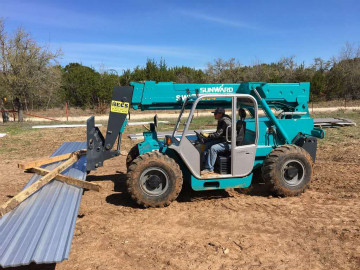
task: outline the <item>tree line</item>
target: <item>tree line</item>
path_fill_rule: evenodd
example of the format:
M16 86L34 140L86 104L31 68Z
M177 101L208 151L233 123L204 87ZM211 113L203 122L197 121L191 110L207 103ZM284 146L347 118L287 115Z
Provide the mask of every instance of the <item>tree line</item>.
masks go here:
M119 75L111 70L98 71L94 68L77 63L70 63L65 66L59 65L58 60L62 54L60 50L53 52L49 48L38 45L29 33L20 28L10 35L6 31L3 23L0 19L0 107L22 106L25 110L40 109L63 106L66 101L70 106L86 108L95 108L107 104L111 100L112 90L115 85L128 85L132 81L143 81L147 80L162 81L171 81L179 83L232 83L253 81L258 82L300 82L309 81L311 85L311 100L328 100L340 98L353 99L360 99L360 47L356 48L348 43L341 50L339 56L326 60L319 58L314 58L313 62L309 65L297 62L294 56L284 57L273 63L255 63L251 65L242 65L240 61L233 58L227 60L217 59L207 65L203 70L185 66L169 67L163 58L158 62L153 59L148 59L144 65L125 70Z

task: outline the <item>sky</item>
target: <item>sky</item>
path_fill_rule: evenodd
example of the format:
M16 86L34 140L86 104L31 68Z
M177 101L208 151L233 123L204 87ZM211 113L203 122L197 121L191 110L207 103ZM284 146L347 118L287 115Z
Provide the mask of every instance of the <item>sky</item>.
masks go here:
M55 51L60 48L63 54L59 61L62 66L72 62L78 62L99 70L116 69L120 74L125 69L143 66L148 58L158 61L163 58L169 66L187 66L204 69L208 63L217 58L228 59L234 57L243 65L250 65L260 62L270 63L278 60L282 57L295 56L297 61L310 65L315 57L327 59L338 55L346 41L355 46L360 45L360 0L306 0L298 1L286 0L210 1L184 0L180 1L162 0L143 1L139 0L97 1L85 0L62 0L42 1L0 0L0 15L5 21L6 28L9 33L20 27L29 32L38 43Z

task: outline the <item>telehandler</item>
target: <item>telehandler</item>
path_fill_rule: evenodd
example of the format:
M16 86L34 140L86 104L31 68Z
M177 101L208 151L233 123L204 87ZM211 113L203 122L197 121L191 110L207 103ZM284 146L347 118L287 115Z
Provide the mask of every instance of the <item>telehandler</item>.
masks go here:
M150 130L143 133L144 141L134 146L128 154L126 162L127 168L127 188L132 198L139 204L145 207L161 207L166 206L176 199L182 188L184 182L188 182L193 190L208 190L232 188L245 188L251 185L255 170L261 170L262 177L278 196L295 196L301 194L307 188L312 177L312 167L316 157L317 138L324 138L324 130L315 127L308 108L310 83L274 83L252 82L233 84L179 84L171 82L162 82L147 81L143 82L133 82L128 86L118 86L114 88L107 129L105 138L95 124L94 115L87 120L87 170L90 171L102 166L105 160L120 155L121 137L126 127L130 107L136 110L181 110L171 136L167 135L164 140L159 140L157 134L157 117L154 118L154 123L150 124ZM245 121L245 135L242 145L236 144L237 129L229 127L226 131L226 139L230 146L230 150L218 155L216 163L218 173L209 178L201 175L202 149L199 145L203 138L197 131L189 135L191 124L196 110L217 108L222 107L231 111L232 127L235 127L239 117L237 113L239 108L247 109L249 116ZM181 120L186 110L190 111L182 132L178 131L181 124ZM117 140L117 149L112 149Z

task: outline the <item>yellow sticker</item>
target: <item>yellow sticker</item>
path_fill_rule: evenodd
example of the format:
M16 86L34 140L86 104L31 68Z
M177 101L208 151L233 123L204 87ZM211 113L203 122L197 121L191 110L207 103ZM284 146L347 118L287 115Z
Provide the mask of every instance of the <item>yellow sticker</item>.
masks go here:
M112 99L111 106L111 112L114 112L118 113L127 114L129 110L129 106L130 107L128 102L124 102L113 100Z

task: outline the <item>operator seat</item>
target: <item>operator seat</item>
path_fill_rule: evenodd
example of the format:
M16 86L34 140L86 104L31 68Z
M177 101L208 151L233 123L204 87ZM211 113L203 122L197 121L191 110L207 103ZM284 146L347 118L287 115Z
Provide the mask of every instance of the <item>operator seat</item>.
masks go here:
M246 122L242 120L239 120L237 123L236 128L237 132L236 141L236 146L239 146L244 145L245 140Z
M236 129L237 133L236 140L236 146L238 146L243 145L245 140L246 124L245 120L246 116L246 111L242 108L240 108L239 111L240 120L236 122Z
M231 161L231 146L230 149L222 152L218 153L217 159L215 163L215 169L221 174L226 174L231 173L230 165ZM245 120L246 116L246 111L240 107L239 112L240 120L237 121L236 126L236 146L239 146L244 145L245 141L246 124Z

